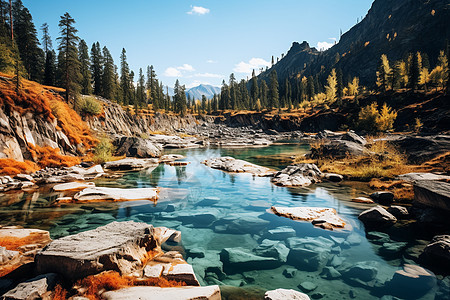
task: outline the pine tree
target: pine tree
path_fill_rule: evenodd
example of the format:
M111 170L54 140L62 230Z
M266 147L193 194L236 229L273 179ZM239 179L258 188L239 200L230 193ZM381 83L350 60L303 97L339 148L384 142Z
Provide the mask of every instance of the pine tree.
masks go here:
M202 114L205 114L206 112L207 106L206 108L207 104L207 99L205 95L202 95L201 106L201 110Z
M336 94L337 98L339 101L339 105L343 104L342 103L343 93L344 88L343 75L342 68L341 70L340 68L336 70L337 81L336 90Z
M44 48L44 52L47 53L54 48L52 46L52 41L50 36L49 33L49 28L47 23L45 23L41 26L42 34L43 34L42 39L42 44Z
M74 99L74 107L77 108L77 100L80 90L79 82L81 77L80 72L80 62L78 61L77 44L79 39L76 34L78 30L74 26L75 20L66 12L59 22L60 32L61 36L56 39L59 41L58 51L59 50L58 62L60 67L60 72L62 76L63 87L66 89L65 98L68 102L70 97Z
M262 80L260 86L260 102L261 106L265 108L268 107L268 101L269 89L267 84L265 80Z
M270 75L269 97L269 104L268 106L270 109L274 108L278 108L279 104L279 91L278 78L276 70L273 70Z
M47 51L47 52L44 71L44 85L53 86L57 85L56 84L56 54L54 50L50 50L52 51Z
M255 74L255 70L253 70L251 82L251 92L250 90L251 96L251 102L249 106L249 109L254 109L257 99L258 101L259 93L258 80Z
M356 98L358 96L359 92L359 79L358 77L354 77L352 81L348 83L348 90L349 96L354 96Z
M103 67L104 61L104 59L102 55L102 50L98 41L92 45L91 50L91 67L90 65L91 70L94 89L94 91L93 91L95 95L102 95L103 93L102 88L103 84L102 80L103 74L102 74L104 66Z
M219 107L220 109L225 110L230 108L230 89L228 85L226 83L224 79L222 83L221 94L221 99Z
M144 77L142 68L140 68L138 77L136 93L136 102L138 107L142 107L145 102L146 102L145 87L145 77ZM153 108L156 112L159 108L160 110L159 102L158 100L156 103L156 105L154 104Z
M81 86L81 93L85 95L88 95L92 93L91 79L90 66L90 60L88 52L88 47L85 41L84 40L80 40L80 42L78 46L78 58L80 62L80 66L81 80L80 82Z
M315 87L314 84L314 78L311 76L309 76L307 80L306 94L308 99L308 101L312 101L316 93Z
M377 75L377 86L381 88L381 90L385 92L391 88L392 69L391 68L389 64L389 60L385 54L383 54L380 59L380 64L378 68Z
M325 87L326 91L326 96L328 101L333 102L336 100L337 92L337 76L335 68L334 70L333 68L330 74L327 79L327 86Z
M237 104L238 98L237 100L236 80L233 72L232 74L231 72L229 80L230 96L230 108L234 110L238 109L237 108Z
M117 100L116 95L117 84L115 72L115 67L113 59L111 54L106 45L103 49L103 57L104 61L102 73L102 80L101 78L102 86L101 88L102 92L102 96L107 99L113 99Z
M411 69L410 67L409 81L410 85L413 90L416 90L419 84L420 75L422 68L422 56L420 52L417 52L414 56L412 62Z
M175 106L174 111L180 114L183 118L186 114L186 100L185 85L181 86L178 79L177 79L175 84L174 91L175 95L174 96L174 104Z
M125 48L123 48L121 54L120 58L121 64L120 86L120 87L122 94L122 104L124 105L128 105L133 102L132 101L132 95L130 87L131 85L129 65L128 66L126 52Z

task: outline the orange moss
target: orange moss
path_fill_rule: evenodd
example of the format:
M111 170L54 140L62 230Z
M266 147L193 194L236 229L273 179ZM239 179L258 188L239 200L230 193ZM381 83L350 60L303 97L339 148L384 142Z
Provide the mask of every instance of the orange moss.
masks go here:
M79 157L75 157L61 154L60 149L56 148L34 146L29 144L30 150L34 160L38 162L38 164L41 168L50 167L70 167L78 164L82 161Z
M109 271L96 275L90 276L76 283L87 290L83 296L93 300L97 300L101 299L98 293L103 290L107 291L116 290L123 288L134 286L147 286L170 287L179 287L186 286L186 284L175 281L169 280L162 278L151 278L142 280L138 280L134 278L130 277L122 276L117 272L113 271Z
M29 174L38 170L39 169L36 164L30 161L28 161L20 162L13 159L3 158L1 159L0 160L0 175L10 175L25 174Z
M27 245L36 244L42 244L43 242L42 235L34 233L31 233L31 234L24 238L12 237L6 236L8 237L0 237L0 246L5 248L9 250L18 251L20 247Z
M66 300L67 298L67 291L61 287L61 285L57 284L59 285L56 285L54 293L53 300Z

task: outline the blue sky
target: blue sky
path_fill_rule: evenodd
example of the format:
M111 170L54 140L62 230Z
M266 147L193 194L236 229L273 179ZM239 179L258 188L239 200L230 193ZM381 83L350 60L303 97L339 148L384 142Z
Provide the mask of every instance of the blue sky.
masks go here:
M90 47L93 42L99 41L102 47L107 46L112 53L118 66L121 49L126 48L130 67L136 74L141 66L145 70L147 65L154 65L157 74L164 84L172 86L177 78L188 87L204 83L220 86L222 79L228 80L229 74L234 72L238 79L245 78L250 75L252 68L257 69L270 62L272 54L276 57L287 52L294 41L308 41L311 46L325 45L334 43L333 38L339 38L340 28L344 32L351 28L359 18L365 16L373 0L230 0L225 1L213 0L130 0L126 1L108 0L23 0L24 5L30 10L37 28L47 21L53 41L59 34L58 23L61 15L67 12L75 19L80 38L84 39Z

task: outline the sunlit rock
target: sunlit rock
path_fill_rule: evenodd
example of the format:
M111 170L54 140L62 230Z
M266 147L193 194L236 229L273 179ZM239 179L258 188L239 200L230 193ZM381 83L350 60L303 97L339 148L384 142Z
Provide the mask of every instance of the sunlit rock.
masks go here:
M338 216L336 210L332 208L303 207L277 207L273 206L271 209L276 215L281 216L295 220L306 221L312 222L316 226L318 226L327 229L339 228L343 228L346 226L346 222L342 218Z

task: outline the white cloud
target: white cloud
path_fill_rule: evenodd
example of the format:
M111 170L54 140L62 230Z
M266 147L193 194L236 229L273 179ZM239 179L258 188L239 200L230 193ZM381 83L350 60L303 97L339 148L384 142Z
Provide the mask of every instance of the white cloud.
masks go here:
M318 42L317 47L320 51L323 51L328 49L332 47L332 45L333 47L336 41L336 38L328 38L334 42L328 42L326 41L322 42Z
M168 77L182 77L182 73L176 68L172 67L170 67L165 70L164 75Z
M186 14L194 15L192 14L203 15L208 14L210 11L210 9L198 6L190 6L193 8Z
M182 66L177 67L178 70L183 71L192 72L190 71L195 71L195 70L192 65L187 64L183 64Z
M252 72L254 68L256 72L260 67L264 67L272 65L267 61L261 58L252 58L248 63L244 62L243 61L237 64L233 70L238 73L242 73L249 74L249 76Z
M197 77L212 78L223 78L224 76L219 74L207 73L198 73L193 76L193 77Z
M218 63L218 61L213 60L209 59L211 60L207 60L206 62L212 64Z

